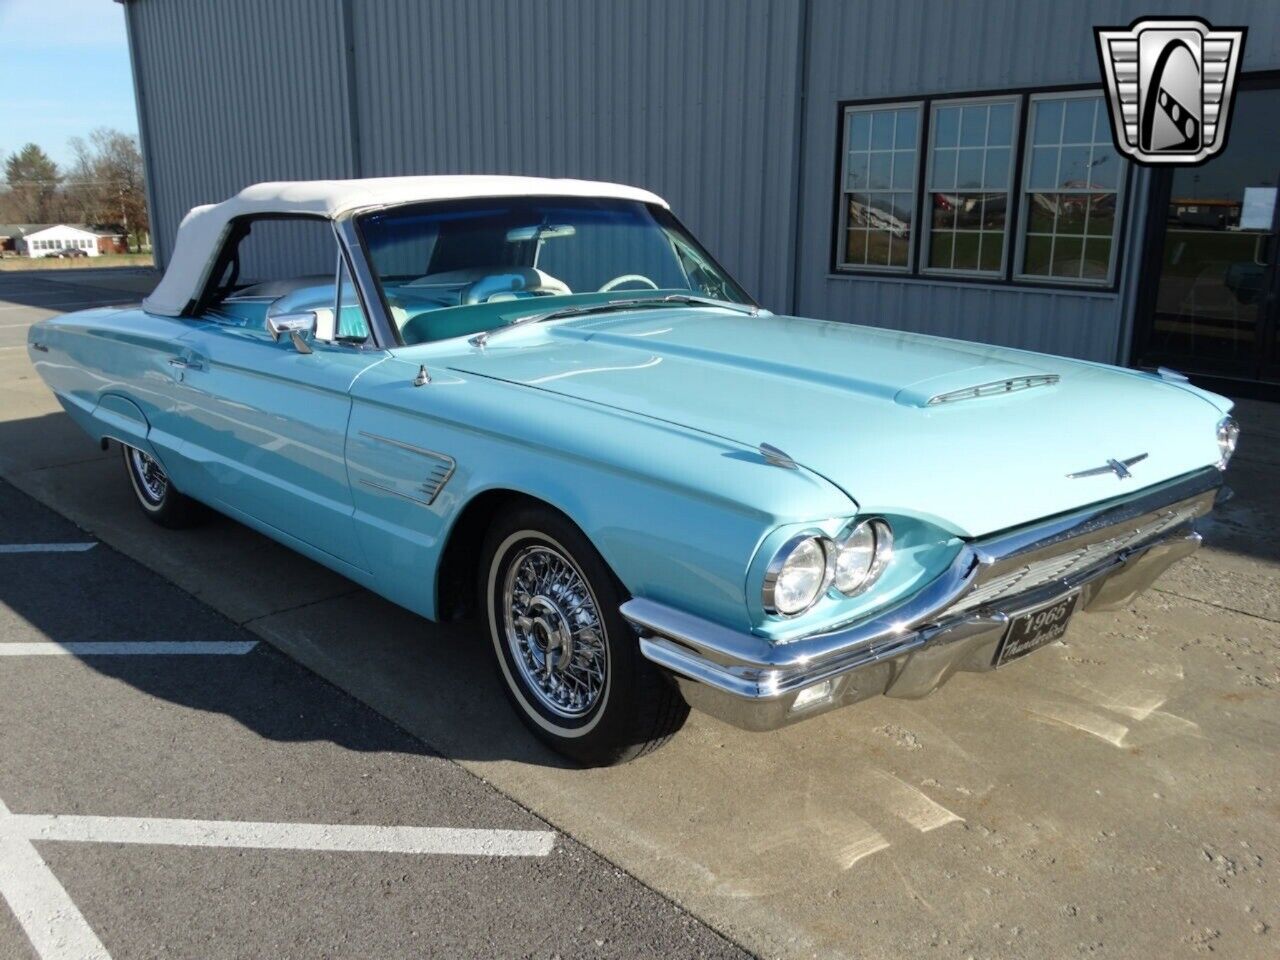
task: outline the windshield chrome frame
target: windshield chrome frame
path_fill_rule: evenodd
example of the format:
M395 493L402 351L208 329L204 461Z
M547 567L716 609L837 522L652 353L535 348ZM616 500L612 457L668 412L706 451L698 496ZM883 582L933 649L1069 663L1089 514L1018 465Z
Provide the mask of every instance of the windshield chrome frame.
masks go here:
M356 227L355 221L360 211L344 213L333 221L334 231L339 241L341 255L345 257L351 277L369 323L372 341L375 347L388 350L404 344L392 320L390 311L382 295L381 286L372 272L360 234Z
M395 324L380 281L368 256L360 221L369 214L412 207L429 208L433 206L465 200L515 199L517 197L459 197L436 200L371 205L347 211L334 221L335 228L346 254L368 315L375 344L385 349L408 346ZM758 313L765 313L758 303L737 280L705 247L668 207L636 200L647 208L660 210L691 245L695 251L720 272L744 299L740 306L753 309ZM552 201L583 198L555 195L518 195L519 199ZM468 339L484 334L491 334L510 325L460 336ZM696 298L701 295L690 289L688 295ZM733 301L723 301L725 307L734 306Z

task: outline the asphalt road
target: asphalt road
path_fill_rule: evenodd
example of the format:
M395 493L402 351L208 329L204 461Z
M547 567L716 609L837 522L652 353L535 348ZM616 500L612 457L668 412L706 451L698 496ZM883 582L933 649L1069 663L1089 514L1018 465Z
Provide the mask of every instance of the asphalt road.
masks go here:
M477 861L475 876L548 869L570 849L598 865L589 849L683 908L746 949L768 956L929 957L1276 957L1280 913L1280 536L1280 411L1268 404L1241 404L1246 439L1228 478L1239 494L1206 529L1209 545L1126 611L1078 617L1064 641L995 674L964 675L922 702L879 699L772 734L749 735L696 715L665 749L623 768L584 771L565 766L528 736L504 705L475 626L433 627L225 519L179 534L150 526L135 508L115 454L102 454L68 422L25 361L23 323L79 300L109 299L146 279L118 274L51 279L0 274L0 475L134 561L163 578L125 606L131 617L181 627L207 607L265 646L235 658L184 658L159 680L121 680L117 671L159 671L172 657L96 664L90 657L0 660L0 736L11 737L10 709L32 730L0 755L0 797L14 812L491 828L556 829L550 857ZM412 939L410 918L371 896L348 915L339 877L387 865L371 854L232 852L35 841L86 917L119 956L130 956L116 930L138 937L138 955L205 956L250 951L238 928L306 938L307 955L392 955ZM481 910L483 897L515 896L550 930L576 895L609 915L627 915L628 899L587 881L580 887L467 887L454 857L383 855L411 865L392 876L433 875L436 894ZM208 698L237 690L245 664L272 661L339 699L304 693L297 721L262 686L239 708L207 707ZM363 750L332 735L284 741L261 731L312 725L359 710L372 725L387 717L419 750ZM60 618L88 583L75 577L43 614L10 579L0 640L18 642ZM643 956L732 949L722 940L663 946L642 940L672 926L670 903L654 898L657 922L607 946ZM516 803L508 820L490 817L486 789L453 805L429 789L415 804L421 780L479 777ZM390 786L375 798L347 773L356 762L373 763ZM574 956L595 945L591 940L508 948ZM23 935L0 909L0 953ZM97 561L88 553L37 559L51 567ZM102 886L77 878L107 860ZM109 736L119 729L139 742L127 750ZM124 884L122 863L150 880ZM58 670L87 686L61 690ZM465 921L444 909L415 914ZM17 682L14 663L38 679ZM176 639L150 629L140 639Z
M86 929L112 958L153 957L685 956L734 957L747 955L689 915L362 704L181 590L0 482L0 804L0 893L25 900L24 930L0 910L0 957L61 960ZM12 848L31 838L47 870L33 870ZM48 937L69 901L84 920ZM48 545L90 546L65 552L26 552ZM31 892L41 882L62 887L62 896ZM174 826L173 820L207 821L201 826ZM207 846L187 834L211 833ZM25 825L23 817L54 820ZM309 835L297 825L320 825Z

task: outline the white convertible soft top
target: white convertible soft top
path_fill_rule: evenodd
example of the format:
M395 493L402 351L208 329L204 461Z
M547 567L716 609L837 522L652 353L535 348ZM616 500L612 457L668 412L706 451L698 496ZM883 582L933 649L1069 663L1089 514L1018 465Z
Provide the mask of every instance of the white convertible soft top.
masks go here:
M165 275L150 296L143 301L145 311L178 317L199 296L233 219L247 215L277 213L309 214L333 217L362 208L464 198L512 196L565 196L618 198L668 206L661 198L645 190L620 184L567 179L473 175L465 176L426 176L260 183L248 187L222 203L194 207L181 222Z

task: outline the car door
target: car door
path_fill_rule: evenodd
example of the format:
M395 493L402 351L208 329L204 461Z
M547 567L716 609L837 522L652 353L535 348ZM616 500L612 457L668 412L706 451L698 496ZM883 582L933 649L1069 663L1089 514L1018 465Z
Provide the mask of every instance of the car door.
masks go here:
M353 505L345 461L345 441L351 407L350 388L363 371L385 359L382 351L357 341L369 331L358 301L351 292L344 265L335 282L297 286L292 292L260 306L230 301L196 318L192 330L181 341L187 402L182 454L197 476L192 493L230 513L258 524L281 539L319 551L359 572L368 568L353 529ZM313 331L273 336L264 322L256 322L257 309L276 319L310 314L318 323Z

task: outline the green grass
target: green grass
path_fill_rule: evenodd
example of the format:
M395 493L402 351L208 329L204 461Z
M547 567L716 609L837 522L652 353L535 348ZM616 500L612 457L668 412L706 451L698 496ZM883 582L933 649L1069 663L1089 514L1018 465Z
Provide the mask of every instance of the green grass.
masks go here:
M151 267L154 262L151 253L131 253L127 254L108 254L96 257L89 257L66 259L55 258L7 257L0 259L0 271L59 270L112 267Z

